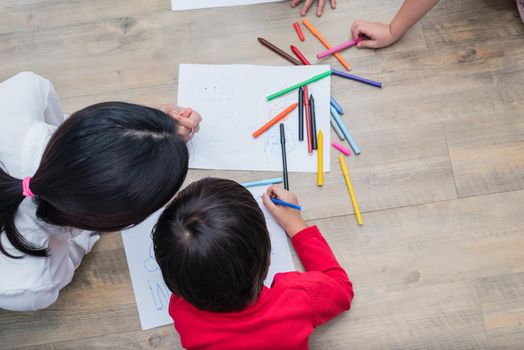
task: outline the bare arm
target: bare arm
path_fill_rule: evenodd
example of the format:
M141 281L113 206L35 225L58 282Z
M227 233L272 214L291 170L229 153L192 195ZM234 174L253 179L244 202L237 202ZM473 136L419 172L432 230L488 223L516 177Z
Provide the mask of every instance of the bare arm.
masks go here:
M351 31L354 38L364 35L370 39L361 41L358 45L359 48L380 48L388 46L396 42L430 10L440 1L438 0L405 0L393 20L389 25L380 23L365 21L367 20L356 20L352 25Z
M390 25L390 31L392 32L393 36L397 38L397 40L401 37L413 26L431 10L440 0L405 0Z

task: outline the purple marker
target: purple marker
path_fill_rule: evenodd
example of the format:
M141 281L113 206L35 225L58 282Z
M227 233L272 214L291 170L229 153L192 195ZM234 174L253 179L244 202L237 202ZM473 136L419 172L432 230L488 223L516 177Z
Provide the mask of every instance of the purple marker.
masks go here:
M366 84L381 88L383 87L383 83L375 81L364 78L358 76L343 72L332 69L332 74L341 77L357 81Z
M317 59L322 59L330 55L332 55L350 47L357 45L360 41L364 40L364 37L360 36L355 39L348 41L333 47L330 49L317 54Z

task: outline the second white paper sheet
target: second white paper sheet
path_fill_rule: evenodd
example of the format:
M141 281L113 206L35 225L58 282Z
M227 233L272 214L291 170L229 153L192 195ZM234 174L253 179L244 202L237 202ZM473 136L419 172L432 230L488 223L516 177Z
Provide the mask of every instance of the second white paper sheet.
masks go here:
M140 224L129 229L122 231L122 236L127 260L141 324L143 330L149 329L172 323L172 320L168 313L168 307L171 294L164 281L159 267L155 259L151 232L161 213L159 210ZM261 198L267 187L262 186L249 189L264 213L271 240L271 260L269 270L264 283L269 288L275 274L281 272L286 272L295 270L285 231L276 223L263 204Z
M247 65L203 65L181 64L179 71L178 105L191 107L201 113L203 118L200 128L188 145L190 150L189 168L234 170L282 171L282 157L278 123L255 140L251 134L293 103L298 102L298 89L268 102L265 97L290 86L299 83L330 69L328 65L280 67ZM298 107L282 121L285 125L287 160L288 170L300 172L317 172L317 154L308 155L307 147L306 126L304 126L304 141L298 142ZM310 94L314 95L317 131L322 130L324 138L324 160L330 160L330 99L330 76L308 86ZM330 161L324 161L324 172L330 171Z

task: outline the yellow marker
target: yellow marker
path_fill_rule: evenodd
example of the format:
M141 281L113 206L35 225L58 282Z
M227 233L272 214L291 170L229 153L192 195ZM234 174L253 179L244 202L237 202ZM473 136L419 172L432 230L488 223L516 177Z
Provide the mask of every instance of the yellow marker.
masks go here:
M341 155L340 154L339 159L340 165L343 173L348 190L352 204L354 209L357 222L359 225L363 225L363 221L362 218L356 198L354 192L347 167L343 156Z
M318 162L317 177L317 185L319 186L323 186L324 181L323 180L323 135L321 130L318 131L317 142L317 158Z

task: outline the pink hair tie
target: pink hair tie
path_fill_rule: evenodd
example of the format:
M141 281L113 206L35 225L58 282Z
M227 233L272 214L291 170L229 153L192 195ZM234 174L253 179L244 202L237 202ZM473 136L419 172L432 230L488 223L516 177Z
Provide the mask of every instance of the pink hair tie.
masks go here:
M23 196L30 198L32 198L35 196L33 192L31 190L29 186L30 186L30 183L31 177L25 177L22 182L23 193L22 191Z

